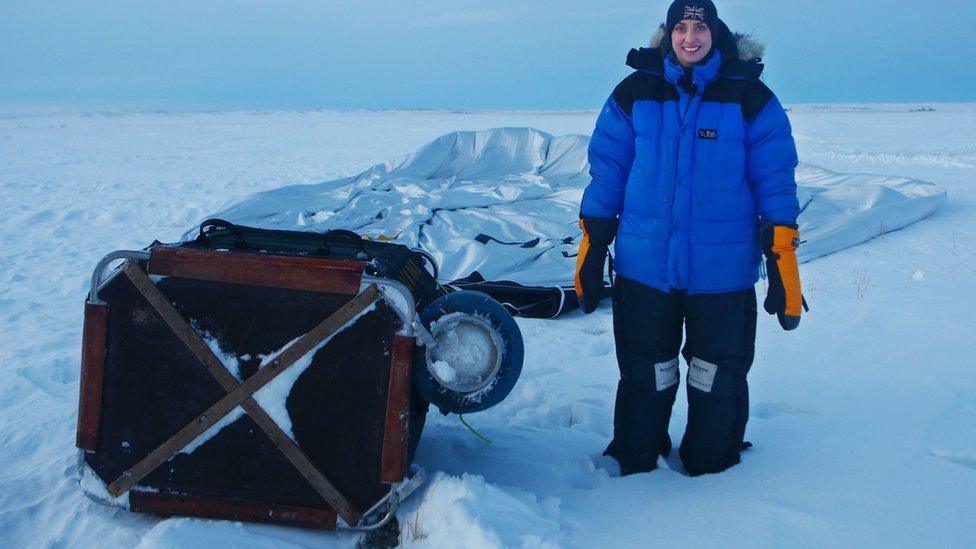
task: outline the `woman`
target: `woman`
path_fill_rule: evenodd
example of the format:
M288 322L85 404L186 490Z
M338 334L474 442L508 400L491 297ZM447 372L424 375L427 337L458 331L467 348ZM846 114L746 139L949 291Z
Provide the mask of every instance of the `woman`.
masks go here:
M630 51L627 64L636 70L616 87L598 118L589 149L591 182L583 195L580 224L584 232L577 266L576 287L585 313L591 313L604 293L603 274L609 246L615 239L614 269L618 275L613 292L614 333L620 374L614 415L614 437L604 454L617 460L623 474L650 471L671 449L668 425L679 382L679 348L687 363L688 422L679 453L686 472L692 475L719 472L739 462L748 414L747 375L753 360L756 322L755 284L759 277L761 252L766 254L770 282L765 307L788 331L798 326L802 300L795 253L799 240L796 221L799 212L794 175L797 157L789 121L779 101L760 80L762 46L729 31L710 0L676 0L651 47ZM686 336L681 350L683 326Z

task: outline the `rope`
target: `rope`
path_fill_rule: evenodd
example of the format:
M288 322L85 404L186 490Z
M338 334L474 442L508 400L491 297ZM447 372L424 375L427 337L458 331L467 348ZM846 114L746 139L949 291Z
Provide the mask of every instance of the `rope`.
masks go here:
M466 427L475 435L479 438L484 441L488 444L492 444L492 440L488 438L480 433L468 424L465 420L462 414L457 414L462 424Z

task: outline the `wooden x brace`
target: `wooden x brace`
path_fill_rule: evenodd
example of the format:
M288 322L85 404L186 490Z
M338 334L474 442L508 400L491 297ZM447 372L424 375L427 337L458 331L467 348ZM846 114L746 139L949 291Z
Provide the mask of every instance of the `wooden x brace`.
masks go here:
M124 273L169 326L192 354L197 357L228 394L205 411L195 420L183 428L108 485L107 489L114 497L123 494L237 407L241 406L320 496L331 505L348 525L357 525L363 516L318 468L303 451L274 421L251 396L380 299L380 290L373 284L310 331L283 350L279 356L242 383L238 382L161 292L133 261L124 268Z

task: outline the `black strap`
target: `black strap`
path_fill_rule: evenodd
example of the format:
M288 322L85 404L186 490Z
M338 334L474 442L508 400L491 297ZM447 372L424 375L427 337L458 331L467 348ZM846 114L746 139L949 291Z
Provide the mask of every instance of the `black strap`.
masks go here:
M236 238L233 246L237 249L248 249L249 247L240 228L228 221L216 218L211 218L201 222L199 233L195 240L197 243L202 245L206 243L208 239L207 229L214 228L222 228L227 230L234 234Z
M544 286L527 286L511 281L486 281L480 272L476 271L463 278L452 281L446 285L454 291L471 290L485 293L503 305L511 314L524 317L545 319L554 318L565 312L578 306L574 287Z
M475 240L486 246L489 242L493 241L503 245L518 246L522 248L532 248L537 246L541 242L541 238L538 237L525 242L508 242L502 241L494 237L482 233L476 236Z
M341 229L332 229L324 234L323 243L318 252L319 254L330 258L332 254L330 243L335 244L339 241L345 240L355 248L358 248L357 259L371 259L370 254L366 250L365 241L359 234L349 230Z

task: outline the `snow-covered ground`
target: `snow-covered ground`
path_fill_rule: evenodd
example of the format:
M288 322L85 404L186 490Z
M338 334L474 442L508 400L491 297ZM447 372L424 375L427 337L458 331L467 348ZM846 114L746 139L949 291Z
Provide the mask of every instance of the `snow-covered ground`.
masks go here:
M976 104L926 105L798 105L790 111L802 160L837 171L901 175L935 182L949 191L948 200L931 218L850 249L802 265L804 288L812 309L797 332L782 333L773 317L760 318L757 359L751 375L752 409L747 438L756 444L740 465L720 475L691 478L666 470L623 478L610 478L594 458L609 440L616 375L609 306L588 317L577 313L556 321L519 320L527 344L523 377L506 402L466 419L494 443L483 443L451 417L432 414L416 459L432 477L399 512L406 546L644 546L653 544L965 546L976 539L976 245ZM356 173L374 164L410 152L439 135L456 130L526 125L555 134L590 133L596 113L398 111L312 112L205 113L0 113L0 442L0 542L5 546L349 546L356 536L190 519L161 520L96 505L83 496L74 482L74 437L83 300L93 265L105 252L176 238L204 216L245 195L294 183L313 183ZM679 441L686 409L679 397L671 434Z

